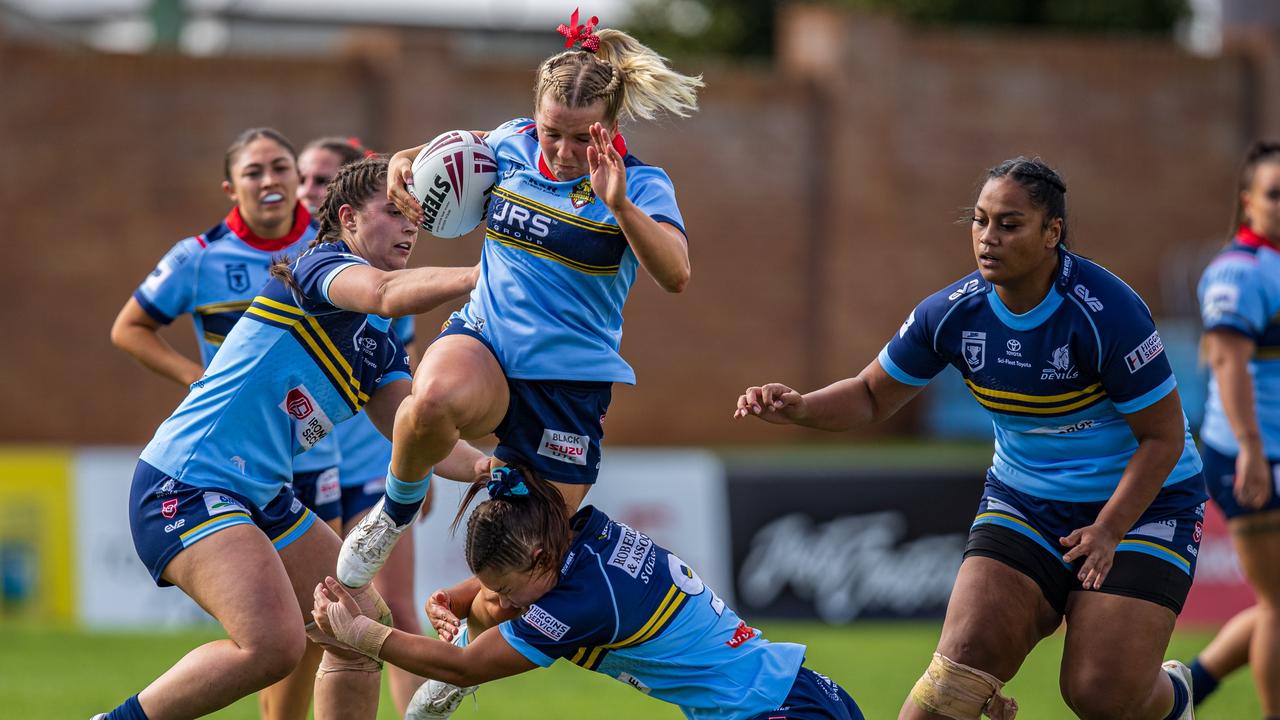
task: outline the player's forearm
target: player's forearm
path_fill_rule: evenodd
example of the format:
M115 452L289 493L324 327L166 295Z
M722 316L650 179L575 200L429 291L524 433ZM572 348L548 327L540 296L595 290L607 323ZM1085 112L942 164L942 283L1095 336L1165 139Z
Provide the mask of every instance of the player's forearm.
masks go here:
M446 268L431 267L408 269L387 273L379 290L379 314L385 317L400 317L428 312L447 302L466 296L474 287L477 277L477 267Z
M464 649L438 639L395 630L385 640L379 653L381 659L414 674L463 687L476 684L475 673L468 671L464 656Z
M475 600L483 587L474 575L459 582L445 591L448 596L450 608L454 615L461 620L465 620L469 615Z
M665 291L676 293L682 292L689 282L691 270L686 240L665 228L628 200L624 206L614 213L620 227L639 263Z
M459 440L446 458L435 465L433 470L435 474L450 480L466 483L471 483L481 478L482 465L487 463L489 456L463 440Z
M1180 434L1176 437L1152 437L1141 439L1138 448L1127 465L1118 486L1097 517L1097 522L1111 530L1119 538L1129 531L1159 493L1165 481L1176 465L1184 449L1185 436Z
M804 417L798 420L797 424L816 429L837 432L847 431L870 424L875 419L873 399L866 384L860 377L842 379L823 388L804 395L806 410Z
M138 325L113 326L111 337L112 342L150 370L183 386L187 386L199 379L203 372L203 367L178 352L152 329Z

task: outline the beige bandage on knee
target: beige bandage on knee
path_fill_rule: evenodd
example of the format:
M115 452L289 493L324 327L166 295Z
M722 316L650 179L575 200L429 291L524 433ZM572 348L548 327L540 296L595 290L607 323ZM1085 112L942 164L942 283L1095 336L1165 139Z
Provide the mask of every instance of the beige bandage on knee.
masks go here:
M383 666L382 662L359 652L328 646L325 650L316 673L317 681L322 680L329 672L352 672L379 673Z
M955 662L940 654L935 652L928 668L910 692L910 698L919 708L955 720L979 720L983 713L992 720L1014 720L1018 707L1015 701L1000 694L1004 682L986 672Z
M393 626L393 619L391 610L371 583L362 587L348 590L360 608L361 614L376 620L380 623L389 627Z

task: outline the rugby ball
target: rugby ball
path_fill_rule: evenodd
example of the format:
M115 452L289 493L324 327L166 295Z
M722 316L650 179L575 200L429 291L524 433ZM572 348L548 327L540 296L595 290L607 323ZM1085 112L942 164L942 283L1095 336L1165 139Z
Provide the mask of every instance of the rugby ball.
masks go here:
M464 130L444 132L425 145L412 164L412 190L423 211L422 228L441 239L459 237L471 231L483 221L490 192L497 179L497 161L492 151L478 134Z

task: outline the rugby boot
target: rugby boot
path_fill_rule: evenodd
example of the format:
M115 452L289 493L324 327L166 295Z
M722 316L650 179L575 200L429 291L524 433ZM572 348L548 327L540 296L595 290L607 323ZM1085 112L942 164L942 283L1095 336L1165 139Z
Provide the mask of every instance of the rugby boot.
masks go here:
M412 526L412 522L398 526L390 516L383 511L384 499L380 499L344 539L337 563L336 578L348 587L361 587L368 584L384 564L401 535Z

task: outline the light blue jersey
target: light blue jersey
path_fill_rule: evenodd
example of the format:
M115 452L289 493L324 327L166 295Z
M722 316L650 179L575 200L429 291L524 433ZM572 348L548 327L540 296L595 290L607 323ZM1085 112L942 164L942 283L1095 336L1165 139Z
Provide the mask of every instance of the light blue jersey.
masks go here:
M329 243L306 252L293 265L294 277L303 291L297 296L278 280L270 281L233 327L205 373L171 417L164 422L140 456L142 460L172 478L197 487L215 487L238 493L261 507L277 495L293 476L293 458L327 436L335 424L356 415L377 389L397 380L409 380L408 359L387 318L341 310L329 303L328 288L334 277L350 266L367 263L339 243Z
M679 558L634 529L614 521L591 505L579 511L571 522L577 533L563 562L558 584L518 618L499 625L502 636L527 659L544 668L560 658L620 680L645 694L679 706L687 717L702 720L738 720L779 708L787 697L804 660L804 645L768 642L757 629L749 627Z
M637 272L638 261L605 203L595 196L587 176L561 183L540 168L540 153L533 120L517 119L500 126L485 138L498 158L499 179L489 205L480 279L459 316L489 342L509 379L635 382L634 372L619 354L622 331L622 309ZM671 181L664 171L625 154L628 198L649 216L685 231Z
M996 436L992 471L999 481L1017 490L1044 499L1077 502L1104 501L1110 497L1139 444L1122 415L1135 413L1161 400L1176 388L1176 382L1148 307L1132 289L1100 265L1063 250L1056 280L1042 303L1023 315L1014 314L1004 305L993 287L977 271L919 304L879 355L880 365L900 383L923 386L949 363L959 370L975 399L991 414ZM1187 428L1182 456L1164 483L1165 487L1199 474L1202 464Z
M275 256L295 257L304 252L314 237L316 230L306 209L298 203L291 232L279 239L265 239L258 236L248 227L236 207L217 225L202 234L186 238L174 245L132 295L152 319L164 326L185 313L192 316L202 363L207 368L228 333L251 303L255 295L269 280L269 268ZM300 473L324 470L339 465L339 451L335 441L326 441L296 460L295 470Z
M341 451L340 482L342 487L361 487L370 481L385 477L391 456L391 443L373 424L366 415L362 414L352 420L334 429L334 434ZM415 337L414 323L411 315L392 321L392 329L404 345L412 343Z
M1241 334L1255 342L1257 347L1248 368L1253 380L1256 414L1266 455L1270 458L1280 457L1280 250L1246 229L1242 229L1233 242L1214 259L1203 274L1198 289L1204 330L1226 330ZM1201 439L1211 448L1229 456L1238 455L1239 447L1223 409L1217 377L1211 377L1205 417L1201 430Z

